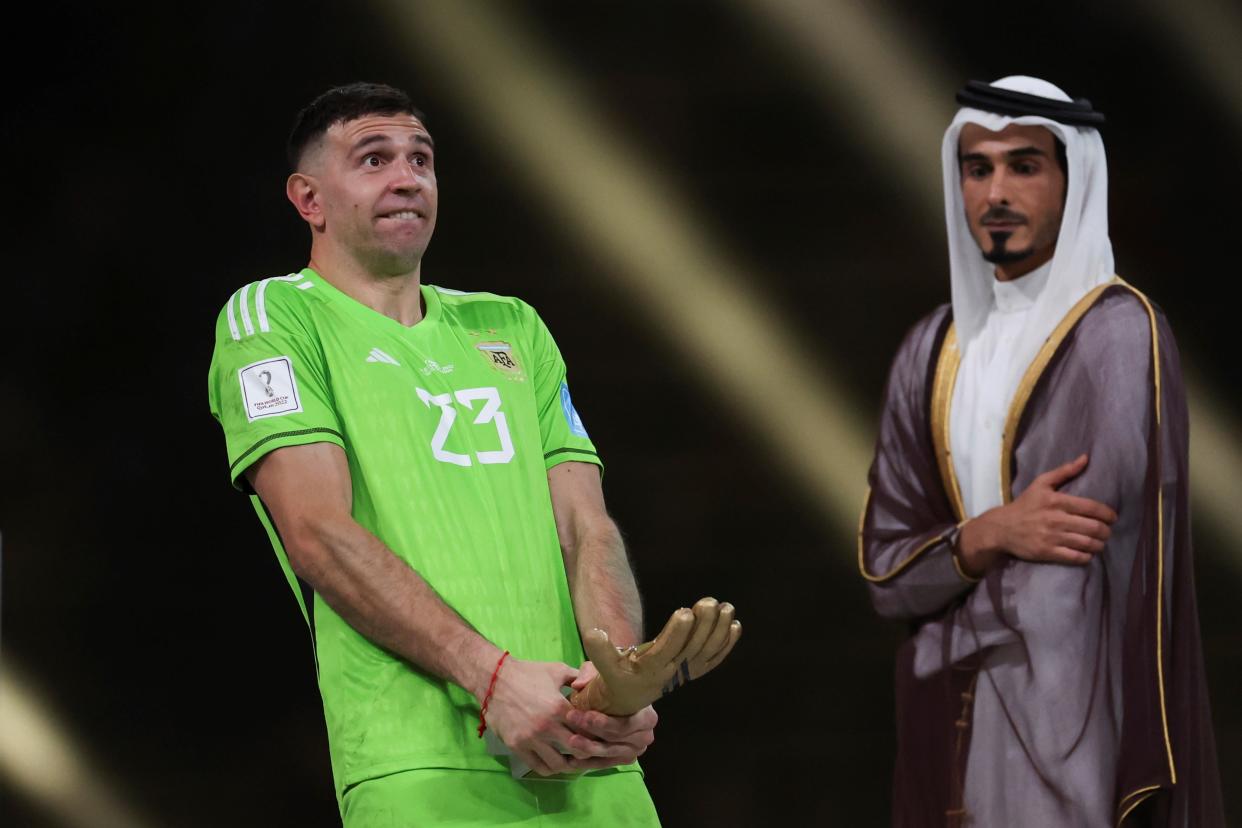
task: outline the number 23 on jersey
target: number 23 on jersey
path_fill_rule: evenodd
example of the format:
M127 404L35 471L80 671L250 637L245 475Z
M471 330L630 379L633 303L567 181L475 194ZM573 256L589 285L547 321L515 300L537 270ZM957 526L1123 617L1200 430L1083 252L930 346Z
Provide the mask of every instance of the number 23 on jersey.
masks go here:
M510 462L515 454L505 415L501 410L501 399L497 387L481 387L459 390L449 393L433 394L422 388L415 389L420 400L429 408L436 405L440 410L440 418L430 443L433 455L437 461L462 466L471 466L476 459L479 464L505 464ZM472 425L477 426L493 424L497 432L500 446L499 450L477 451L472 455L449 451L444 447L458 417L456 404L475 414ZM476 412L476 402L482 404Z

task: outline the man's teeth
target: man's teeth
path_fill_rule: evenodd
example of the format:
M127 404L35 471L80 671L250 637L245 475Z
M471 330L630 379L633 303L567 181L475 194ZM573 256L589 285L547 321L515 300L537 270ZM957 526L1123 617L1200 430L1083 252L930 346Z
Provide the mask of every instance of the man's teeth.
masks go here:
M414 219L418 217L418 214L414 211L402 211L400 212L392 213L387 215L388 218L403 219L403 220L410 219Z

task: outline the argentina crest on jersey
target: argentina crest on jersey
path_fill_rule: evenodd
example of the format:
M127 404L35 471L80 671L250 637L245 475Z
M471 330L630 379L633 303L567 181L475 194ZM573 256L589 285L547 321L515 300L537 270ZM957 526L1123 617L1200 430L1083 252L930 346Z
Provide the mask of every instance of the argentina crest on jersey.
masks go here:
M511 379L524 380L525 375L516 353L509 342L502 341L479 342L476 347L490 367Z
M560 389L560 397L563 413L572 435L590 439L588 434L579 415L573 405L567 383L562 382Z

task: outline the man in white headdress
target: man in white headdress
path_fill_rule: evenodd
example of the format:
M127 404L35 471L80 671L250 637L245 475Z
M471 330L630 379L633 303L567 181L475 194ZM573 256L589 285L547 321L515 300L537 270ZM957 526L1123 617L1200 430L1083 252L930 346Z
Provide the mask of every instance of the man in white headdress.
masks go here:
M1115 274L1107 219L1107 170L1098 111L1043 80L1017 76L965 86L942 145L953 301L917 323L902 344L890 374L859 544L859 564L880 615L911 621L912 634L899 651L897 677L898 751L892 821L898 826L1218 826L1223 818L1195 607L1189 524L1186 409L1175 343L1163 313Z

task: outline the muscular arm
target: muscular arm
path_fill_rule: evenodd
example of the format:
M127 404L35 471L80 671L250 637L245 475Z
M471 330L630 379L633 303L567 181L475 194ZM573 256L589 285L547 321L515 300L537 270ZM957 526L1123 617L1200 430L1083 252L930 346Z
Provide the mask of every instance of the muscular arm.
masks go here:
M501 650L478 634L446 604L428 583L352 517L352 489L346 454L337 446L326 442L279 449L262 458L247 473L253 487L271 513L292 567L344 620L369 639L431 674L451 680L481 699Z
M605 629L616 645L623 647L642 643L642 608L637 588L619 531L606 512L598 467L588 463L566 462L553 467L547 472L558 533L575 613L580 631L585 632L593 628Z
M480 635L448 606L421 576L351 517L352 488L346 455L336 444L321 443L277 449L260 460L246 474L272 515L292 567L355 630L424 671L459 684L482 702L502 651ZM616 748L570 730L567 723L572 710L559 689L577 677L578 671L564 664L520 660L511 656L500 669L489 708L488 721L525 764L544 775L581 767L601 767L615 762ZM561 746L571 749L572 757L562 756Z
M618 528L606 512L598 468L591 464L572 461L556 465L547 473L556 522L577 622L581 633L596 627L607 631L613 644L624 647L642 643L642 610L638 591ZM566 719L578 732L567 746L575 750L586 749L577 740L593 738L609 743L596 754L601 758L579 760L578 767L602 767L633 762L654 742L654 729L659 717L650 705L632 716L616 717L595 711L573 710ZM597 673L587 661L573 687L581 690Z

